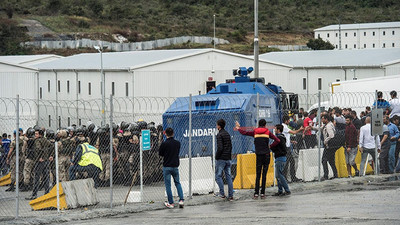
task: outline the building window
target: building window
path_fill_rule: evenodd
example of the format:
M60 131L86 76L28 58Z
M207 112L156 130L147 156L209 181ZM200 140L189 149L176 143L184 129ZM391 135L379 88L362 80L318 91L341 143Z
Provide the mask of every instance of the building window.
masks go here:
M372 32L372 35L375 36L375 32Z
M348 47L347 43L345 46L346 50Z
M395 31L392 31L392 35L395 35Z
M392 47L395 47L395 43L392 43Z
M42 99L42 87L40 87L39 94L40 99ZM394 43L393 42L393 44L394 44Z
M306 78L303 78L303 90L306 90L307 88L307 82Z
M366 48L366 44L364 44L364 48Z
M88 94L91 95L91 83L89 81L88 86Z
M112 82L112 96L116 95L115 94L115 82Z
M50 82L52 81L48 80L48 92L50 92Z
M336 50L338 47L338 45L336 45Z
M60 81L59 79L57 83L58 87L58 92L60 92L61 88L60 89L61 84L60 86Z
M336 82L340 82L340 79L336 79Z
M375 48L375 44L373 44L372 47Z
M383 48L385 48L386 47L384 42L383 44Z
M383 31L383 36L385 36L385 31Z
M68 126L70 126L70 117L68 117Z
M49 115L49 122L48 120L49 123L49 127L51 127L51 115Z
M320 34L318 34L318 38L320 38Z
M356 48L356 44L354 44L354 48Z
M81 126L82 123L80 118L78 121L79 126Z
M58 127L61 127L61 116L59 116L58 121Z
M322 90L322 78L318 78L318 90Z
M328 39L330 35L328 34L330 33L327 33L327 37Z
M356 32L354 32L354 37L356 37Z
M345 34L345 37L347 37L347 31Z
M127 81L125 86L126 88L126 97L130 96L129 95L129 85Z
M81 81L78 81L78 92L80 95L81 91Z
M364 32L364 36L366 36L366 32Z
M336 37L338 37L338 33L336 33Z
M70 91L70 83L68 79L67 84L67 93L71 92Z

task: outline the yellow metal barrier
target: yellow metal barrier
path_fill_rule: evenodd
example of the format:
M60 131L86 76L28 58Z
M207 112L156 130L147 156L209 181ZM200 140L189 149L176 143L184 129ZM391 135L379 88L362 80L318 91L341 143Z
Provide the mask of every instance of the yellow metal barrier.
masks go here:
M57 189L55 185L48 194L44 195L33 200L29 202L29 203L33 210L38 210L52 208L57 208ZM60 203L60 209L67 209L67 203L65 198L65 194L62 187L61 183L59 183Z
M5 186L11 184L11 173L9 173L5 175L0 178L0 186Z
M253 153L249 154L241 154L237 155L237 169L236 176L234 180L233 185L234 189L251 189L255 188L256 170L256 155ZM274 177L274 162L272 158L272 152L271 155L271 159L268 170L267 177L266 187L272 186L275 178ZM260 186L261 184L261 179L260 181Z

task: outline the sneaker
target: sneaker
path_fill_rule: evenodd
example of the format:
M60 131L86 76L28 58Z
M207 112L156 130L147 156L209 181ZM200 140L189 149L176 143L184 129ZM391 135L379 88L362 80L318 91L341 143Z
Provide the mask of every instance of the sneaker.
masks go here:
M167 208L172 209L174 208L174 204L173 203L171 204L167 202L164 202L164 204Z
M179 208L184 208L184 202L185 201L181 200L179 202Z
M261 199L265 199L266 195L265 197L265 194L261 194L260 197Z
M357 171L359 170L355 171L355 176L359 176L359 171Z
M282 196L286 196L291 195L291 194L290 190L289 192L286 192L282 194Z
M215 197L218 197L222 199L226 199L226 196L225 195L215 194Z
M259 196L258 194L254 194L253 199L257 200Z
M37 196L36 195L32 195L29 197L24 198L27 200L33 200L37 198Z
M283 192L278 192L272 195L273 196L282 196L283 194Z
M15 187L13 185L11 186L7 189L4 191L9 192L14 192L15 191Z
M228 200L230 201L234 201L234 198L233 197L229 197Z

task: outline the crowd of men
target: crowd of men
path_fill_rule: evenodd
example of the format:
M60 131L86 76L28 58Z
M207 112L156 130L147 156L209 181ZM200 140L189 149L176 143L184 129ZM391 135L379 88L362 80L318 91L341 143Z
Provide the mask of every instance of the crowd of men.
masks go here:
M323 180L329 178L328 162L331 167L333 172L333 178L338 177L337 170L335 164L335 153L340 147L344 147L348 176L352 176L351 168L353 168L356 176L364 174L368 154L372 155L372 166L374 166L375 154L375 144L378 148L380 169L380 173L392 173L400 171L399 157L400 147L399 131L400 127L400 102L395 91L391 91L391 100L387 101L383 98L382 91L377 93L378 100L371 106L383 109L383 134L376 138L370 135L371 125L371 107L367 106L358 116L356 111L349 108L342 108L336 107L330 108L321 112L321 122L319 126L317 116L317 108L306 113L302 107L297 115L293 114L283 117L283 123L290 129L285 132L291 135L291 144L287 145L292 149L287 154L288 161L285 172L286 175L289 169L290 174L287 178L294 182L301 180L295 176L296 172L296 161L298 157L298 153L300 149L306 149L315 148L319 137L322 145L324 149L322 161L324 172ZM362 158L360 168L358 168L355 162L355 158L358 151L362 154ZM316 136L320 126L322 131L320 136Z
M139 121L135 123L129 123L123 122L119 125L114 124L97 127L92 123L87 126L83 125L78 127L74 125L70 127L60 129L56 132L50 129L46 129L36 126L32 128L28 128L25 132L20 127L19 131L19 182L21 191L32 191L32 196L28 199L33 199L37 197L37 192L44 187L45 193L49 192L50 186L56 185L55 162L55 147L57 142L58 153L59 181L66 181L77 178L88 176L88 174L82 173L77 173L73 166L76 165L82 156L82 144L86 143L86 146L94 146L98 152L101 159L100 166L102 171L98 174L99 180L95 182L95 186L109 186L110 182L110 150L112 147L113 153L113 163L114 167L113 178L114 183L124 185L130 185L139 181L138 170L139 150L140 148L139 143L140 131L143 129L149 129L151 133L151 150L143 152L144 182L147 183L162 180L162 164L161 159L158 155L158 148L162 141L162 131L163 129L161 125L157 126L152 122ZM0 167L3 176L11 171L11 186L5 191L14 191L16 180L16 137L17 131L13 132L14 137L12 141L7 138L7 134L3 134L1 149L2 154ZM110 128L112 131L112 146L110 149ZM80 153L77 153L77 149L80 149Z

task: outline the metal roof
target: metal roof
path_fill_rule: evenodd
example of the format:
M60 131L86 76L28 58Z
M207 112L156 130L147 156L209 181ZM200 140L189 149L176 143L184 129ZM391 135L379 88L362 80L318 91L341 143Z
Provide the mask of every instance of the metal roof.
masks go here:
M48 60L62 58L62 56L55 55L51 54L46 54L42 55L16 55L4 56L0 56L0 62L6 63L8 64L26 66L30 66L34 64L38 64L40 62L44 60Z
M237 56L247 58L247 56L232 53L219 50L209 49L181 49L177 50L158 50L140 51L118 52L107 52L103 53L103 70L129 70L165 62L182 58L213 51ZM35 65L39 70L100 70L100 53L84 53L67 57L47 63L43 63Z
M396 28L400 28L400 22L382 22L380 23L367 23L347 24L341 24L341 30L345 30L364 29L376 29L381 28L379 29ZM314 30L315 31L326 31L339 30L339 25L337 24L333 25L331 25L319 28Z
M365 49L343 50L329 50L307 51L274 52L263 54L259 56L259 59L263 61L289 65L293 67L305 67L309 68L326 67L378 67L400 62L400 48L392 48L388 49Z

